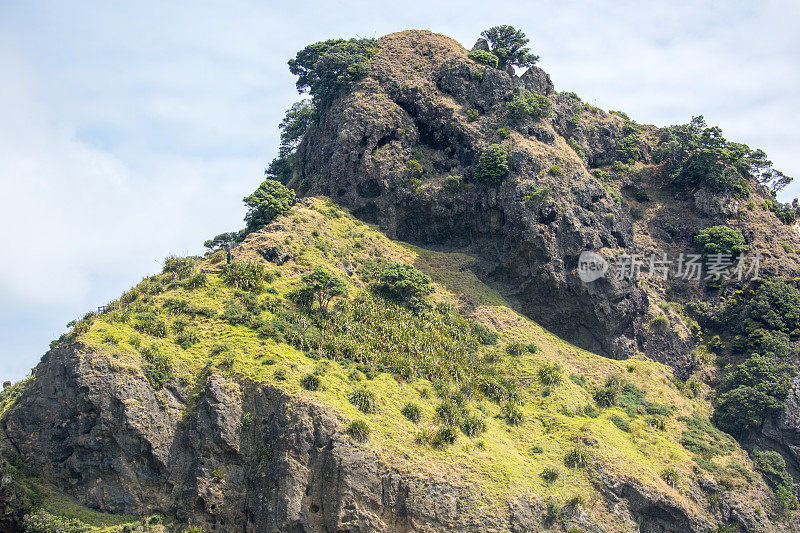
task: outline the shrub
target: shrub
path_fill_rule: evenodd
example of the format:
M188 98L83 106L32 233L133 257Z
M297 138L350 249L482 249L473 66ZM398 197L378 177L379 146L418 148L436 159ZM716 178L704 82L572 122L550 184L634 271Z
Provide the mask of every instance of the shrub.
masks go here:
M226 343L220 342L214 344L211 349L211 354L215 356L216 355L230 351L231 349L230 345Z
M798 503L797 499L790 489L784 487L780 487L774 491L775 497L775 507L776 513L780 516L788 516L789 512L798 509Z
M507 104L507 111L510 119L515 122L520 122L529 117L538 120L548 117L552 114L552 103L548 97L541 95L532 93L523 89L517 97Z
M365 442L368 438L370 433L370 429L366 422L362 420L358 420L351 422L347 429L347 434L352 438L358 442Z
M769 208L781 222L787 225L791 225L797 220L800 215L800 208L796 207L791 204L783 204L777 201L771 201L769 204ZM789 253L790 253L790 250L785 250Z
M563 172L561 168L557 165L554 165L548 170L548 174L555 177L559 177L563 176Z
M545 513L545 520L548 522L553 522L557 520L561 515L562 510L561 506L557 501L552 498L550 498L547 503Z
M666 316L662 314L655 317L651 319L649 324L651 328L656 329L664 329L669 326L669 320Z
M410 421L415 424L419 423L421 416L421 409L416 403L410 402L405 404L401 410L401 414L407 418Z
M506 345L506 352L510 355L516 357L520 357L523 353L525 348L523 344L518 342L513 342Z
M119 337L112 332L108 331L104 331L101 337L102 342L111 344L115 345L119 344Z
M540 475L547 483L552 483L556 481L559 476L559 472L557 468L553 467L547 467L543 469Z
M773 397L780 399L785 398L791 387L791 382L793 374L791 365L779 362L768 356L755 354L737 367L719 389L724 392L742 386L755 387Z
M375 413L377 409L377 403L375 395L372 391L363 388L359 388L352 391L348 396L348 400L361 411L367 414Z
M480 113L478 110L474 109L470 109L466 111L466 115L469 122L473 122L479 118L480 117Z
M246 262L233 262L223 267L222 278L225 283L235 288L256 293L261 293L264 289L264 284L266 280L266 272L263 264L258 262L244 261Z
M586 383L586 377L582 375L571 373L569 377L569 379L575 383L577 385L581 387L585 387Z
M564 463L567 467L574 468L580 468L588 465L589 457L587 451L581 448L573 448L567 452L564 457Z
M155 337L162 338L167 336L167 326L166 322L151 311L147 311L142 313L138 313L135 317L133 327L137 330Z
M454 426L458 425L461 418L461 408L454 402L450 400L447 400L440 403L435 410L436 418L445 425Z
M722 321L737 330L745 329L750 331L761 328L771 331L780 331L789 334L800 327L800 294L797 289L783 278L778 277L773 279L755 281L751 283L744 289L735 293L726 303L722 312Z
M506 402L502 408L502 413L503 417L508 424L513 426L517 426L521 425L524 421L524 416L521 410L517 406L510 402Z
M756 449L751 452L751 457L757 471L762 474L767 484L774 490L781 488L791 490L793 486L793 478L787 471L784 458L778 453L772 450L766 451Z
M753 387L742 386L727 392L720 396L714 412L714 422L722 429L734 434L741 434L761 426L768 413L781 408L782 402L758 389Z
M737 255L747 252L749 249L740 230L721 225L704 229L697 234L694 239L695 245L698 251L704 255L717 254L728 254Z
M169 274L173 274L177 279L182 280L189 278L194 272L197 261L197 258L193 257L187 257L183 258L172 255L164 259L162 273Z
M483 419L479 415L471 414L463 418L460 426L464 434L470 437L474 437L482 433L486 430L486 425Z
M549 187L543 187L535 187L531 193L523 197L523 201L529 208L533 208L540 205L544 203L548 200L551 190Z
M190 290L194 290L199 288L206 287L208 283L207 275L202 272L193 275L186 280L184 284L185 287Z
M500 336L495 332L478 323L474 323L472 328L473 334L477 337L479 342L483 345L496 345Z
M679 417L680 420L686 423L686 430L681 434L680 444L693 453L705 458L710 459L717 455L723 455L733 450L735 441L727 434L712 426L708 419L705 418L698 413L694 413L691 417Z
M508 156L506 148L499 144L491 144L480 155L477 162L474 173L475 181L490 184L498 184L504 180L509 173Z
M639 129L633 122L627 120L623 127L623 136L614 143L615 160L633 164L639 157L639 147L641 140Z
M503 140L508 139L510 136L510 130L506 127L502 127L497 130L497 135Z
M162 354L156 345L152 345L141 349L141 353L143 360L142 369L146 377L155 389L160 390L173 376L173 367L171 357L167 354Z
M559 385L562 381L562 369L558 363L545 363L539 367L537 374L540 382L544 385Z
M660 476L668 485L672 487L676 487L680 476L678 471L672 467L667 467L661 472Z
M605 382L603 386L597 389L594 394L594 398L597 404L602 407L610 407L615 405L618 397L622 389L622 383L620 379L614 376L610 376Z
M474 323L453 310L441 309L420 313L390 299L384 299L365 291L351 299L343 300L326 313L309 313L288 309L280 310L279 315L286 325L280 330L286 342L298 349L329 359L342 361L347 360L358 363L358 370L373 377L380 371L395 374L401 379L414 380L421 378L448 384L455 382L461 384L473 382L478 389L485 376L491 375L491 362L476 355L478 340L472 333ZM500 394L508 394L507 387L512 385L500 377L492 377Z
M388 262L381 267L378 274L378 281L374 286L375 291L384 296L398 301L413 304L418 303L420 299L434 292L435 290L429 277L412 266L407 264L396 262Z
M790 389L793 373L790 366L779 362L769 357L755 354L737 367L719 389L720 393L714 413L714 421L723 430L736 434L741 434L760 426L769 414L784 407L784 401Z
M93 529L81 521L77 519L66 518L53 515L42 509L25 516L23 521L26 533L87 533Z
M244 203L249 207L245 219L247 232L255 231L271 222L278 217L288 212L295 201L295 192L277 181L269 179L262 182L260 186L251 194L243 199Z
M413 160L413 159L406 162L406 168L409 174L413 178L419 178L423 175L424 170L421 164L417 160Z
M600 413L593 405L589 404L587 404L583 409L583 413L588 417L592 418L596 418L599 417Z
M567 139L567 143L579 157L583 158L584 157L584 153L582 148L581 148L580 144L575 138L571 137Z
M222 468L218 467L212 471L212 475L214 478L215 482L219 483L223 482L226 478L226 474Z
M544 451L543 447L539 445L535 445L530 448L529 452L534 455L543 453Z
M228 323L234 326L239 325L247 325L252 321L253 316L247 308L241 302L235 301L228 301L225 306L223 317Z
M660 431L664 431L666 428L666 422L664 417L660 416L651 416L647 418L647 423L652 427Z
M175 341L179 346L185 350L189 349L193 345L199 342L199 336L196 330L190 329L185 329L185 330L176 335Z
M492 68L497 68L498 64L498 57L490 52L482 50L473 50L468 53L468 58L480 64L488 66Z
M454 444L457 439L457 432L450 426L446 425L439 428L439 429L436 433L431 440L431 444L435 447L443 447L446 445L450 445Z
M529 41L523 32L509 25L502 25L492 27L480 33L487 41L493 54L497 57L498 61L497 68L503 69L507 66L512 65L524 68L533 66L539 58L531 53L526 46Z
M321 383L321 379L319 376L312 373L313 374L308 374L302 378L301 383L302 387L310 391L316 391L320 389Z
M580 506L581 507L585 506L586 502L583 495L577 494L567 500L566 505L568 507L576 508ZM577 530L577 527L573 526L567 533L577 533L581 533L580 530Z
M463 177L460 175L448 175L444 180L442 186L443 190L449 193L455 193L459 191L462 187Z
M625 419L618 415L614 415L610 417L610 421L620 429L626 432L630 432L631 428L629 422Z
M297 53L295 58L289 61L289 71L298 77L296 85L299 92L309 91L318 107L323 107L331 102L338 95L349 90L355 83L369 74L370 70L369 59L377 51L377 42L373 39L332 39L311 44Z

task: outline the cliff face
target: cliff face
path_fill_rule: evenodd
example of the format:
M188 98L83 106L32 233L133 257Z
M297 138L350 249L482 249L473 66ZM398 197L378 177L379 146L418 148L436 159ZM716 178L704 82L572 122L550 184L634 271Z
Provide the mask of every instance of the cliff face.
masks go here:
M293 397L274 387L241 384L217 373L203 376L195 390L187 390L174 383L158 395L144 377L114 370L103 357L80 345L68 345L49 352L36 370L36 378L5 420L8 443L44 476L91 507L110 512L146 516L157 512L215 531L395 531L479 529L483 525L515 529L525 528L524 518L484 515L465 520L461 508L476 504L466 487L453 485L456 480L438 482L401 475L383 463L366 447L358 446L343 432L340 418L325 407ZM254 413L245 428L242 421L244 412Z
M739 201L701 190L694 194L670 190L652 158L656 137L655 127L639 126L638 165L607 172L604 182L590 171L614 163L629 121L620 114L609 114L581 102L573 93L556 93L548 75L534 66L518 77L471 62L462 46L446 37L423 31L410 31L381 37L371 75L325 110L319 123L308 131L298 152L293 183L310 194L325 194L397 239L471 253L478 259L473 269L508 296L524 313L581 347L617 358L628 358L640 351L685 375L697 363L689 354L695 344L679 316L669 317L673 326L657 332L647 326L660 300L707 298L701 283L652 280L641 283L607 277L587 285L577 275L579 253L590 249L608 258L621 254L692 253L692 237L701 229L718 223L742 227L756 250L766 251L765 271L797 272L797 258L780 254L779 241L797 242L797 235L769 213L750 213ZM470 182L477 157L490 143L503 143L509 151L510 177L497 187ZM511 122L505 105L524 90L550 97L555 110L552 118ZM420 181L411 176L405 162L418 160L424 169ZM527 199L545 187L550 194L540 200ZM459 176L464 183L453 187L447 176ZM497 130L508 127L511 136L504 141ZM561 172L549 172L555 164Z

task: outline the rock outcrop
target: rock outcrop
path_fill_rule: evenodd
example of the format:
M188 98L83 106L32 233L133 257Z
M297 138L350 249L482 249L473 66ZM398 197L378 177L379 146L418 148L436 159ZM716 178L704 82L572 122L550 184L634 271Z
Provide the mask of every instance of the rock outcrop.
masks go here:
M671 317L671 328L654 329L648 326L656 303L669 297L688 300L705 297L702 281L671 280L639 282L607 276L588 285L576 273L580 252L590 250L611 256L693 253L692 238L700 229L716 224L729 224L743 216L738 202L701 191L693 196L670 193L653 159L657 128L636 125L638 159L645 165L635 172L622 164L613 186L592 169L619 161L619 148L629 141L632 123L621 113L607 113L583 103L572 93L556 93L549 76L535 65L519 77L469 61L466 50L450 38L424 31L409 31L381 37L377 54L371 61L373 73L323 111L319 122L309 129L297 153L293 184L309 195L326 194L361 218L377 225L390 236L426 245L466 251L477 257L476 272L514 301L520 310L577 345L614 358L627 358L639 352L672 366L680 376L688 374L696 363L690 353L695 344L680 316ZM474 183L472 176L477 158L490 143L504 142L498 129L508 128L510 177L497 187ZM524 90L551 98L555 114L543 120L509 120L506 105ZM747 212L757 230L748 235L754 249L771 247L776 234L792 239L791 231L769 214ZM798 261L775 257L770 268L798 272ZM405 164L412 159L422 164L423 176L412 176ZM658 194L660 203L650 203L652 194Z
M579 254L586 250L619 250L634 247L634 230L629 218L561 135L566 119L559 109L571 107L570 96L556 95L548 75L534 66L519 79L496 69L485 68L467 59L464 48L445 37L420 30L382 37L371 75L325 111L318 125L307 133L298 151L295 184L306 188L306 195L325 194L351 209L357 216L377 224L392 237L429 245L468 250L479 258L478 272L518 303L521 309L545 326L584 348L622 359L646 349L646 338L667 337L651 355L680 369L690 366L690 342L676 338L672 330L648 332L645 322L650 296L634 282L607 277L587 285L575 275ZM475 159L503 126L509 126L504 107L523 87L535 93L553 96L557 112L555 118L543 122L529 119L513 126L514 147L509 154L512 177L496 188L470 182ZM616 121L609 120L587 152L591 160L600 161L621 133ZM431 180L419 187L409 177L404 163L418 158ZM463 183L455 193L441 186L441 180L448 175L461 176ZM549 196L536 204L524 199L542 188L548 188ZM464 112L476 109L482 116L474 122ZM547 171L556 164L562 175Z
M459 486L457 479L435 481L399 472L382 463L369 447L356 445L344 432L337 416L323 406L303 402L269 385L252 388L214 372L200 377L193 390L174 386L155 392L143 375L116 371L108 361L79 345L67 345L49 352L37 368L32 383L5 419L5 436L16 453L47 479L89 506L109 512L145 515L160 513L215 531L291 532L356 531L479 531L491 526L498 530L524 530L540 519L539 514L514 512L496 514L473 512L477 504L467 486Z

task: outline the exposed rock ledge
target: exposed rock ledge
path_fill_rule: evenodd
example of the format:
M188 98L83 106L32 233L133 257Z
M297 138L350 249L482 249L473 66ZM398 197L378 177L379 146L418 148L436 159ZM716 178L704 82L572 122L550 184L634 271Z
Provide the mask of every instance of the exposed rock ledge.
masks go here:
M498 511L477 500L472 488L458 479L428 479L389 467L369 446L355 444L343 431L343 421L327 408L293 397L273 386L240 384L219 373L205 373L193 387L182 388L174 384L157 393L137 370L120 369L112 362L78 344L57 348L47 353L20 400L6 418L3 445L11 447L27 461L35 464L46 478L93 509L141 515L159 512L213 531L306 532L345 531L523 531L544 529L544 503L533 497L521 497ZM662 498L647 503L648 492L634 482L609 481L609 495L634 531L673 531L667 519L699 531L700 526L678 506ZM589 531L601 531L581 509L574 509L567 521ZM626 494L636 494L636 506L629 507ZM649 514L648 509L669 509L669 513ZM243 423L245 413L252 413L252 424Z

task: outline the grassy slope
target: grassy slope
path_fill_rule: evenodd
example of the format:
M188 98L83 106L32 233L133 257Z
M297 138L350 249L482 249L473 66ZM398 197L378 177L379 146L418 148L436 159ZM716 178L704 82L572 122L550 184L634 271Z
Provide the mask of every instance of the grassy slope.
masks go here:
M365 419L372 431L368 443L387 463L403 471L453 481L455 473L462 483L472 484L490 506L506 509L505 501L523 494L564 503L580 494L586 510L601 522L612 523L615 519L591 484L587 470L566 468L563 455L588 437L597 440L597 447L587 447L591 463L622 477L632 477L702 513L707 503L686 497L693 473L692 454L678 443L686 426L677 417L710 413L707 401L687 398L670 380L668 368L647 360L613 361L573 347L509 308L503 298L464 268L472 259L464 254L434 252L394 242L322 199L309 206L299 206L267 230L251 235L235 253L236 260L261 260L255 249L278 244L293 257L279 268L270 263L267 268L279 274L271 284L279 299L297 285L299 275L318 265L341 272L351 286L351 294L364 286L358 275L348 276L363 258L384 258L409 262L430 275L437 287L433 299L451 303L465 314L501 333L498 347L481 347L482 353L501 350L506 342L534 342L540 350L515 357L504 355L499 364L517 378L523 398L524 424L513 428L502 419L499 406L486 400L473 402L473 409L484 413L488 431L473 439L460 433L455 444L441 449L414 443L421 426L435 429L434 410L439 401L427 380L400 381L385 373L356 384L348 377L351 367L345 362L330 362L322 379L324 389L313 392L302 389L300 379L320 366L321 362L289 346L264 339L246 326L231 326L220 318L195 318L193 326L200 332L200 342L185 350L174 343L174 334L159 340L137 332L130 324L113 320L113 313L93 322L81 340L120 370L139 374L144 361L131 343L136 338L144 345L155 344L174 359L175 377L186 385L199 386L203 369L211 366L248 381L269 383L293 394L334 408L344 421ZM594 404L590 390L614 374L646 390L648 400L670 406L674 411L663 432L649 426L644 415L631 418L620 408L602 409L598 419L582 415L582 407ZM212 273L207 287L191 291L175 287L151 298L156 303L173 296L222 312L234 292ZM536 376L542 362L559 362L566 378L545 398ZM378 396L378 413L364 415L347 400L348 392L363 384ZM422 420L417 427L400 414L401 407L411 398L423 408ZM747 456L738 448L733 452L713 458L713 464L725 465L733 461L749 466ZM747 492L746 480L724 465L721 471L730 485ZM676 489L666 484L659 476L667 466L681 473ZM555 484L545 483L540 474L545 467L555 467L561 472ZM235 356L232 365L226 365L226 352L214 355L214 346L226 342ZM609 419L615 415L630 421L630 432L622 431ZM572 374L586 378L583 387L567 377ZM286 380L275 379L276 370L286 370ZM162 310L160 315L170 322L175 320ZM218 268L207 260L202 267ZM531 453L539 445L542 453Z

